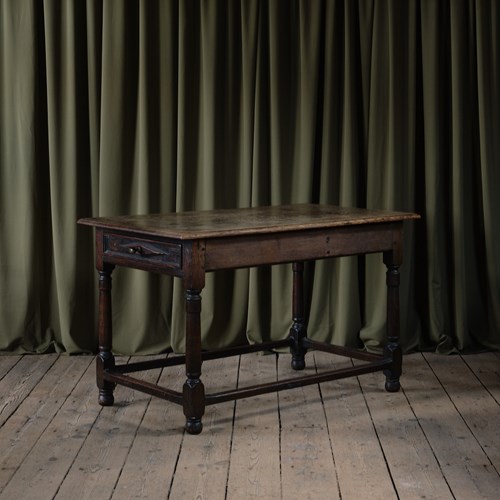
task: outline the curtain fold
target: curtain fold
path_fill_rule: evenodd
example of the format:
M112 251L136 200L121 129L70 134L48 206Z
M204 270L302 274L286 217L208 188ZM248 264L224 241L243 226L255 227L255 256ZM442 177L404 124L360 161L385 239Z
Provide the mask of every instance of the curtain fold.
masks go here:
M500 95L500 8L495 0L434 1L332 0L313 1L128 0L124 2L0 0L0 350L23 352L65 351L71 353L94 351L96 345L97 297L93 233L75 223L79 217L310 202L417 211L423 220L406 225L401 288L401 328L403 348L448 351L500 347L500 199L497 194L500 183ZM377 350L385 338L385 271L380 254L307 263L305 278L310 337L325 341ZM202 331L204 348L282 338L291 326L291 266L275 266L209 274L203 294ZM118 268L113 274L114 349L118 353L148 353L184 349L183 289L178 279Z
M478 270L481 287L480 299L485 306L487 322L484 336L490 345L498 345L498 332L500 328L500 267L498 256L500 255L500 239L498 235L498 214L500 214L500 198L495 187L500 185L500 144L496 137L496 131L500 131L500 96L498 90L500 83L500 33L498 28L500 21L500 6L495 2L487 3L477 3L475 32L477 37L476 45L477 57L478 99L478 153L481 167L477 173L480 193L476 207L477 227L480 238L478 244L483 256L483 264ZM489 325L494 325L490 330Z

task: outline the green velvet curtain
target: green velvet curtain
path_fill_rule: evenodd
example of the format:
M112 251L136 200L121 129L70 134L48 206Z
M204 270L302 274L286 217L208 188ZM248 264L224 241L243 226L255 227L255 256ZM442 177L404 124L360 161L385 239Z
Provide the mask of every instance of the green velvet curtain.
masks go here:
M402 341L405 349L463 350L500 347L500 3L495 0L304 0L300 1L270 0L0 0L0 350L45 352L52 349L74 353L96 349L97 284L92 230L75 225L78 217L309 202L416 211L424 218L405 227L405 261L401 271ZM306 276L310 336L322 340L377 349L385 334L385 270L379 255L309 263ZM291 323L291 269L287 266L210 274L203 295L202 336L206 347L284 337ZM181 285L176 279L118 268L114 273L114 348L121 353L159 352L170 346L182 351L184 317Z

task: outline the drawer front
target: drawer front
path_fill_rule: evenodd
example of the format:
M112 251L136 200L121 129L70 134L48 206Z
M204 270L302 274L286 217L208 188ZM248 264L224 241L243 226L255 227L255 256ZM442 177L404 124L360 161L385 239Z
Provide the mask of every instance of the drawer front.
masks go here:
M182 247L180 244L157 241L111 234L104 235L104 254L109 261L119 263L125 260L127 264L144 269L148 269L160 266L175 269L181 269L182 265Z

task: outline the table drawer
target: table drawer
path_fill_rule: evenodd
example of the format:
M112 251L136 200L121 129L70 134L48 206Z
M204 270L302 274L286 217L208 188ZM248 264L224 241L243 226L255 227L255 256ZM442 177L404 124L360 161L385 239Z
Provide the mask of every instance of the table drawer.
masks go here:
M106 234L104 237L104 253L108 258L108 260L119 262L125 259L129 264L133 264L137 267L149 269L152 266L159 265L179 270L182 266L182 247L180 244L165 242L161 242L145 239L112 234Z

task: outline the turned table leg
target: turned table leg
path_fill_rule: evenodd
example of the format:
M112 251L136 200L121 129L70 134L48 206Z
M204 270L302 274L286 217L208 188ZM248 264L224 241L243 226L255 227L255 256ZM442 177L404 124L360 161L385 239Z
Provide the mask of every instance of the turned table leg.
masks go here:
M115 364L115 360L111 350L112 348L112 318L111 295L112 281L111 276L114 266L108 265L104 265L101 271L99 270L99 320L98 326L99 348L99 352L96 359L96 376L99 393L98 401L101 406L112 406L114 402L113 390L117 384L104 380L104 374L105 370L114 368Z
M305 367L305 355L307 350L304 346L303 340L305 339L307 334L304 315L304 303L303 280L304 262L295 262L293 265L293 292L292 303L293 323L290 332L291 350L292 358L291 365L294 370L303 370Z
M400 261L395 256L395 252L386 252L384 255L384 262L387 267L386 277L387 291L387 343L385 347L384 353L386 357L392 359L392 367L384 371L386 378L385 389L390 392L397 392L400 388L400 377L402 373L402 351L399 344L400 332L399 292L400 276L399 267Z
M186 418L185 429L190 434L199 434L202 430L202 424L201 419L204 413L205 405L205 398L204 385L200 379L202 362L201 353L201 323L200 319L201 307L201 299L200 290L196 289L187 289L185 297L186 303L186 373L187 379L183 387L183 407Z

